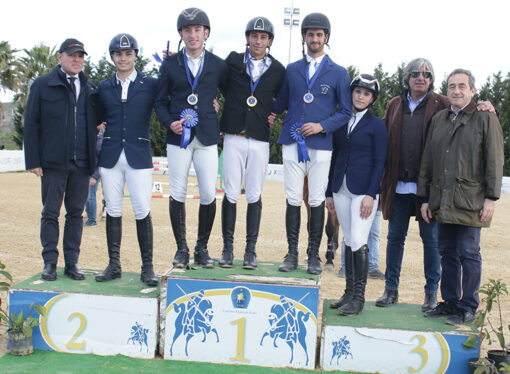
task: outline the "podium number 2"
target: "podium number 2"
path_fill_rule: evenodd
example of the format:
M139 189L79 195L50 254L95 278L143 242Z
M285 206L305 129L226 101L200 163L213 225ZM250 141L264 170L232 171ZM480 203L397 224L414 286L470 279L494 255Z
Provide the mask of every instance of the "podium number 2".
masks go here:
M409 371L414 372L418 372L427 364L428 360L428 352L423 348L422 348L426 342L426 340L425 336L421 335L416 335L411 339L418 338L420 342L418 346L412 350L410 351L413 353L417 353L421 355L422 357L422 365L417 369L416 369L411 366L408 369Z
M85 341L78 343L74 341L78 336L84 329L86 325L86 320L85 316L81 313L75 312L76 313L72 313L68 318L68 322L69 321L75 317L78 317L80 320L80 325L78 329L66 345L65 347L69 349L71 349L84 350L85 346Z
M230 357L230 361L242 361L247 362L251 361L244 356L245 333L246 321L245 317L229 322L233 325L237 324L237 335L236 354L234 357Z

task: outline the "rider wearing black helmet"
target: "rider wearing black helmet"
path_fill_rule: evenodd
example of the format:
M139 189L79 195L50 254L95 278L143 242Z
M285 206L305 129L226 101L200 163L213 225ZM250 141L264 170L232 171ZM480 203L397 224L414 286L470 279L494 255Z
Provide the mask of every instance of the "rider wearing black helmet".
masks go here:
M153 256L153 232L150 208L152 189L152 161L150 141L150 122L157 89L157 80L139 72L134 68L139 48L137 40L129 34L117 34L110 42L109 52L117 71L110 79L102 81L99 85L99 95L104 111L107 126L104 136L99 161L100 172L103 183L103 190L106 202L106 230L109 264L105 271L95 277L97 281L102 282L121 277L120 250L122 231L122 208L124 197L124 186L127 182L136 221L137 234L142 258L141 279L146 285L153 286L157 285L158 279L154 273L152 260Z
M245 29L246 49L245 53L231 52L226 61L229 68L228 84L224 87L225 103L221 123L221 129L225 134L223 150L223 176L225 184L225 194L222 206L222 229L224 245L220 266L231 267L233 260L233 240L236 217L236 206L241 190L243 180L245 180L246 199L248 203L246 223L246 244L243 267L247 269L255 269L257 265L255 249L261 218L262 203L261 196L266 170L269 160L269 141L270 129L267 118L271 110L272 99L277 95L283 80L285 70L281 63L268 53L274 39L274 29L272 24L266 17L255 17L249 21Z
M171 223L177 246L177 250L173 263L175 267L182 268L187 266L189 261L189 251L186 239L186 225L185 206L188 174L192 160L198 177L200 200L198 232L194 256L195 265L212 268L214 263L208 254L207 245L214 221L216 210L216 184L218 165L217 145L220 141L219 125L213 104L218 87L226 84L228 70L225 61L205 50L205 42L209 36L211 29L209 19L205 12L197 8L188 8L180 13L177 23L177 30L186 47L165 59L160 69L158 94L156 102L156 113L160 121L167 129L167 151L170 180L170 201L169 206Z
M300 210L303 200L303 188L305 177L308 177L308 200L311 207L308 248L308 272L314 274L322 273L322 268L318 252L324 226L324 201L332 149L333 132L346 124L351 116L351 99L349 89L349 77L346 69L334 63L329 56L325 54L324 47L329 40L331 29L329 21L325 15L318 13L312 13L304 18L302 25L303 44L307 44L307 52L303 58L288 66L283 84L273 108L275 113L287 112L278 142L282 146L284 181L287 200L286 221L288 253L279 268L280 271L291 271L297 269L298 259L298 244L300 221Z
M379 84L376 78L368 74L360 74L353 79L350 86L352 98L353 115L348 124L335 132L333 140L333 153L326 196L326 205L330 213L336 213L344 234L345 248L345 269L346 287L344 295L338 300L332 303L329 307L338 308L340 315L351 315L358 314L363 310L369 262L369 251L367 246L368 236L377 210L380 191L380 184L384 168L388 139L387 132L383 121L368 112L369 107L373 105L379 93Z

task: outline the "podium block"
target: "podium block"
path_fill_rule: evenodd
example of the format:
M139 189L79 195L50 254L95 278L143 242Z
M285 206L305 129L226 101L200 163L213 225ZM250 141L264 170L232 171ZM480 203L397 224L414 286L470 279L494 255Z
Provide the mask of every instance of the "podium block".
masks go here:
M468 371L467 359L478 356L476 349L465 350L462 344L467 338L470 327L457 328L444 323L445 318L424 318L420 305L396 304L389 308L377 308L373 302L366 303L363 312L357 316L339 316L337 310L328 307L332 300L325 300L323 311L320 364L324 370L335 370L377 373L464 373Z
M88 272L84 281L74 281L64 276L63 269L58 269L58 281L50 282L41 280L39 274L12 287L9 291L9 310L17 313L22 309L25 315L29 310L29 305L34 303L46 306L47 316L39 316L40 326L34 328L33 341L35 349L81 354L112 355L120 354L140 358L154 358L156 350L158 333L158 307L159 287L148 288L139 280L140 274L123 272L122 278L103 283L96 282L92 273Z
M161 309L161 327L160 352L165 359L279 367L314 368L317 337L317 318L319 294L319 277L308 274L302 268L290 273L278 273L278 266L273 263L259 263L259 268L253 271L241 269L241 262L236 261L232 269L221 268L189 270L174 269L163 276L161 291L166 303Z

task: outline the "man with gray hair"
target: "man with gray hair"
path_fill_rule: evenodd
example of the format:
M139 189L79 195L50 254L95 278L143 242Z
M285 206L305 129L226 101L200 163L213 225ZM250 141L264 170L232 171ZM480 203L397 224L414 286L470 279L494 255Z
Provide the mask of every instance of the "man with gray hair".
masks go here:
M421 215L428 225L434 218L438 223L438 244L442 270L441 283L441 294L444 301L434 309L425 313L425 317L434 317L447 316L446 324L457 325L469 323L475 319L475 314L479 304L479 298L476 292L480 286L481 274L480 238L481 227L489 227L494 212L495 202L500 196L503 172L504 152L502 128L495 113L478 112L473 97L476 92L474 78L470 71L462 69L455 69L447 78L447 96L450 104L448 108L441 111L432 120L420 166L417 194L424 201L421 207Z
M382 180L381 206L384 219L389 219L386 254L385 290L383 295L376 302L376 306L387 307L397 302L399 281L405 242L411 217L416 216L424 249L425 295L422 311L432 310L437 304L437 290L441 275L440 260L437 244L437 225L436 221L426 222L421 218L419 201L416 195L420 163L430 122L436 113L448 107L448 98L433 92L435 74L431 62L424 58L418 58L409 62L404 70L403 81L405 88L401 95L394 98L388 103L384 120L388 131L389 141L384 174ZM489 102L479 103L479 109L495 111Z

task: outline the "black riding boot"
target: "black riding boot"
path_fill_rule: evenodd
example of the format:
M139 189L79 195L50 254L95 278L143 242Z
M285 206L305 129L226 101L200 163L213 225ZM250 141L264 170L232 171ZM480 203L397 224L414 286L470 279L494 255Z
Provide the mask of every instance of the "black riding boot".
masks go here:
M219 266L223 268L231 268L233 264L233 244L235 228L236 216L236 203L230 203L227 198L227 195L225 194L222 205L222 225L223 247L222 256L219 262Z
M261 197L257 202L248 204L246 220L246 245L243 266L244 269L257 269L256 250L256 244L258 237L260 227L262 206Z
M142 259L141 276L140 278L142 282L149 286L156 286L158 283L158 279L154 272L152 258L153 260L153 227L150 212L144 219L136 220L137 235Z
M339 313L342 315L356 315L362 312L365 300L365 291L367 282L368 270L368 263L369 251L366 244L352 254L352 260L354 284L354 291L352 301L338 308Z
M216 199L210 205L200 205L199 210L199 214L198 231L197 240L194 252L194 264L201 267L210 268L214 267L214 260L209 257L207 246L211 231L213 226L216 210Z
M336 309L352 301L354 291L354 287L352 255L352 251L350 246L345 246L344 257L345 265L345 273L346 287L343 296L339 299L331 303L329 307Z
M319 274L322 272L321 261L319 255L319 250L324 227L324 211L325 203L323 202L322 204L316 207L311 207L311 214L309 236L309 242L308 249L309 247L308 258L308 265L307 272L311 274Z
M287 200L286 213L286 230L288 245L288 252L284 259L283 263L279 267L279 271L286 272L296 270L298 263L298 243L300 227L300 223L301 217L300 212L301 206L294 206L290 205Z
M186 239L186 218L185 203L180 202L170 197L169 202L169 211L171 224L177 246L177 250L173 262L173 266L177 268L185 268L189 262L189 250Z
M325 267L334 267L333 259L334 261L336 251L338 247L338 235L339 227L336 223L336 217L328 211L327 222L326 221L325 231L327 236L327 240L326 262Z
M102 273L95 276L96 281L100 282L109 281L113 279L120 278L122 274L120 260L120 249L122 230L122 217L112 217L107 214L106 219L106 232L109 260L109 264L105 270Z

